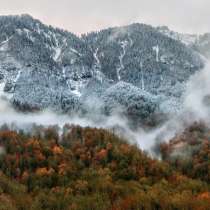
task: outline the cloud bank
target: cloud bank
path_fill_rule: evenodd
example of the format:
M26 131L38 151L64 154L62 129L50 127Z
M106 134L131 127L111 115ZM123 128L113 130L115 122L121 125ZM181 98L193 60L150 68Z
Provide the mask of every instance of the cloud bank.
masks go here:
M210 63L207 63L205 68L191 77L187 85L186 91L184 95L184 102L182 111L177 115L171 116L170 120L159 126L150 130L146 130L140 127L134 130L129 125L129 121L125 118L116 113L111 116L98 115L97 117L91 115L84 117L57 114L48 110L38 113L21 113L14 110L3 97L0 97L0 125L7 124L12 125L16 128L29 128L34 123L38 125L48 126L55 125L63 126L66 124L72 124L79 125L83 127L92 127L109 129L113 131L117 134L127 139L130 143L138 145L142 149L148 151L152 155L157 155L154 151L155 146L160 143L169 140L182 131L187 127L196 121L202 121L210 124Z

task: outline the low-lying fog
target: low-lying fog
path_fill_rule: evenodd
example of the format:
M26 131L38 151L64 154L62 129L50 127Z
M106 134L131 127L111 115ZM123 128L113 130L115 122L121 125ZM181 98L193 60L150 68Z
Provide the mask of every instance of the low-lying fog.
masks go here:
M73 116L63 115L59 115L54 113L50 111L46 111L39 113L28 114L15 111L8 103L3 96L0 99L0 125L6 124L11 125L15 125L19 128L23 128L27 129L31 127L29 126L34 123L40 125L48 126L53 125L58 125L61 127L67 123L70 124L80 125L80 126L84 127L88 126L93 127L110 129L114 127L121 128L119 129L114 129L122 135L131 143L136 143L141 149L145 150L153 154L153 149L156 144L160 142L169 140L174 137L177 133L182 131L189 125L195 121L204 121L208 123L210 120L210 65L208 62L205 68L201 71L198 72L190 78L189 82L188 82L186 91L184 94L184 103L183 108L179 115L171 116L169 120L159 127L153 129L149 131L146 131L141 128L134 131L129 126L128 120L119 116L117 114L110 117L101 116L100 118L96 117L88 117L84 118Z

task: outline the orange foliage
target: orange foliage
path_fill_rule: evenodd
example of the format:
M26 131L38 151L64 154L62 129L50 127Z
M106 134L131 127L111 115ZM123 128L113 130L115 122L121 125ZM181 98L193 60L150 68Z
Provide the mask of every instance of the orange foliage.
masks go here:
M36 175L39 176L49 176L53 174L55 172L53 168L48 169L44 167L42 168L38 168L36 171Z
M209 200L210 202L210 192L204 192L200 194L196 197L200 200Z
M40 142L36 139L29 139L27 143L25 144L27 148L28 147L32 146L34 150L35 149L40 149Z
M96 155L96 159L98 160L102 160L106 158L107 156L107 150L105 149L101 149Z
M24 182L25 181L28 179L29 175L30 174L26 171L24 171L24 173L23 173L21 178Z
M169 179L169 180L171 183L180 184L184 182L188 179L187 177L181 174L173 174Z
M127 144L122 140L110 133L101 129L80 128L75 127L72 132L66 128L66 135L62 135L59 144L51 137L56 134L51 134L47 137L28 137L28 135L20 134L19 135L14 132L0 132L0 140L9 138L9 142L1 143L5 147L7 152L0 157L0 169L5 175L23 187L23 197L28 193L32 200L43 202L44 198L51 209L56 209L61 206L62 210L73 209L93 209L98 210L102 209L117 210L158 209L181 209L204 210L209 209L210 200L209 183L206 179L210 173L209 159L210 157L210 142L205 141L192 158L189 166L182 160L171 162L164 160L159 161L152 158L134 146ZM166 144L161 146L167 157L170 154L171 146ZM179 149L181 141L176 141L172 146ZM0 188L6 187L3 192L10 186L2 184L1 175L0 178ZM55 201L55 207L51 204ZM192 143L197 146L193 139ZM15 140L11 143L11 139Z
M53 154L58 155L62 154L63 153L63 149L59 146L56 145L52 148Z
M120 149L122 153L122 154L127 155L130 153L131 149L131 147L130 146L126 144L122 144L120 147Z
M0 134L0 140L6 141L7 140L12 140L13 141L18 139L18 134L16 132L12 131L1 131Z
M37 150L35 152L34 150L34 155L38 161L42 161L46 159L45 156L40 152L42 151Z
M58 171L59 175L66 175L66 173L69 168L69 166L65 163L61 163L58 167Z

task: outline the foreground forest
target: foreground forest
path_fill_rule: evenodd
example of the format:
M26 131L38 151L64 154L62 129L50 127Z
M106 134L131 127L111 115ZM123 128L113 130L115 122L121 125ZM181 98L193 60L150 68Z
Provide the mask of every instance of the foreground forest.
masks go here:
M202 124L195 124L184 132L184 134L175 138L168 144L163 144L159 146L162 157L161 161L152 158L147 154L139 149L134 145L130 145L124 140L116 136L110 131L100 129L88 128L84 128L68 125L64 126L63 131L59 132L57 126L47 128L36 126L33 127L29 134L23 131L13 131L3 126L0 132L0 210L180 210L210 210L210 134L208 129ZM181 149L187 148L188 156L182 156Z

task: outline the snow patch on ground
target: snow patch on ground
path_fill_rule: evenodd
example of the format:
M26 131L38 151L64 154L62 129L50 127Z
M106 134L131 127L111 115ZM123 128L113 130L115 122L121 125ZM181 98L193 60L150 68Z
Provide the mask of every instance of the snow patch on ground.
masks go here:
M96 48L95 52L93 54L95 61L95 66L94 64L95 68L94 66L93 76L99 81L101 82L99 83L102 83L105 76L104 75L100 70L101 70L101 65L100 60L98 56L98 54L99 48Z
M122 51L119 57L120 65L117 69L117 76L119 82L121 79L120 72L123 68L124 69L123 59L126 53L126 48L128 44L128 41L122 41L121 43L120 41L121 48L122 46Z
M67 83L70 89L71 89L71 93L75 94L77 97L81 97L82 95L82 93L81 92L85 85L86 84L85 81L81 80L76 81L70 80L68 81L67 82Z
M141 61L140 65L141 69L141 89L144 90L145 90L144 77L143 67L143 63Z
M41 34L40 24L38 23L36 23L37 31L38 34Z
M96 66L100 68L101 67L99 58L98 57L98 52L99 48L97 48L94 53L95 54L93 54L96 62Z
M18 80L20 76L22 71L20 70L19 70L15 79L14 78L14 82L15 84Z
M54 61L58 61L58 60L60 56L62 51L60 47L56 47L58 48L54 48L55 52L54 58L53 56Z
M79 56L81 56L83 55L76 50L77 49L71 48L70 48L71 51Z
M59 41L55 34L53 34L53 35L55 42L55 47L53 47L54 53L53 60L56 62L60 61L63 51L67 46L67 40L65 39L64 38L62 42L64 43L61 45L60 46Z
M63 78L66 78L66 70L63 66L62 70Z
M130 47L134 46L133 45L133 41L129 35L129 37Z
M6 51L7 49L7 43L14 37L12 36L8 38L7 36L6 40L0 43L0 51Z
M77 85L75 90L72 91L72 93L79 97L81 97L82 94L81 93L79 90L79 85Z
M189 34L184 34L172 31L167 27L161 27L157 30L163 34L173 39L180 41L187 46L193 45L199 38L199 35Z
M0 99L4 99L5 101L9 101L12 97L13 95L9 93L6 93L4 90L5 84L7 83L3 82L1 83L0 84Z
M31 31L25 28L23 29L26 34L27 38L33 42L35 41L34 37L31 35Z
M159 50L159 45L153 47L153 51L155 51L156 55L156 62L159 62L159 54L160 48Z

